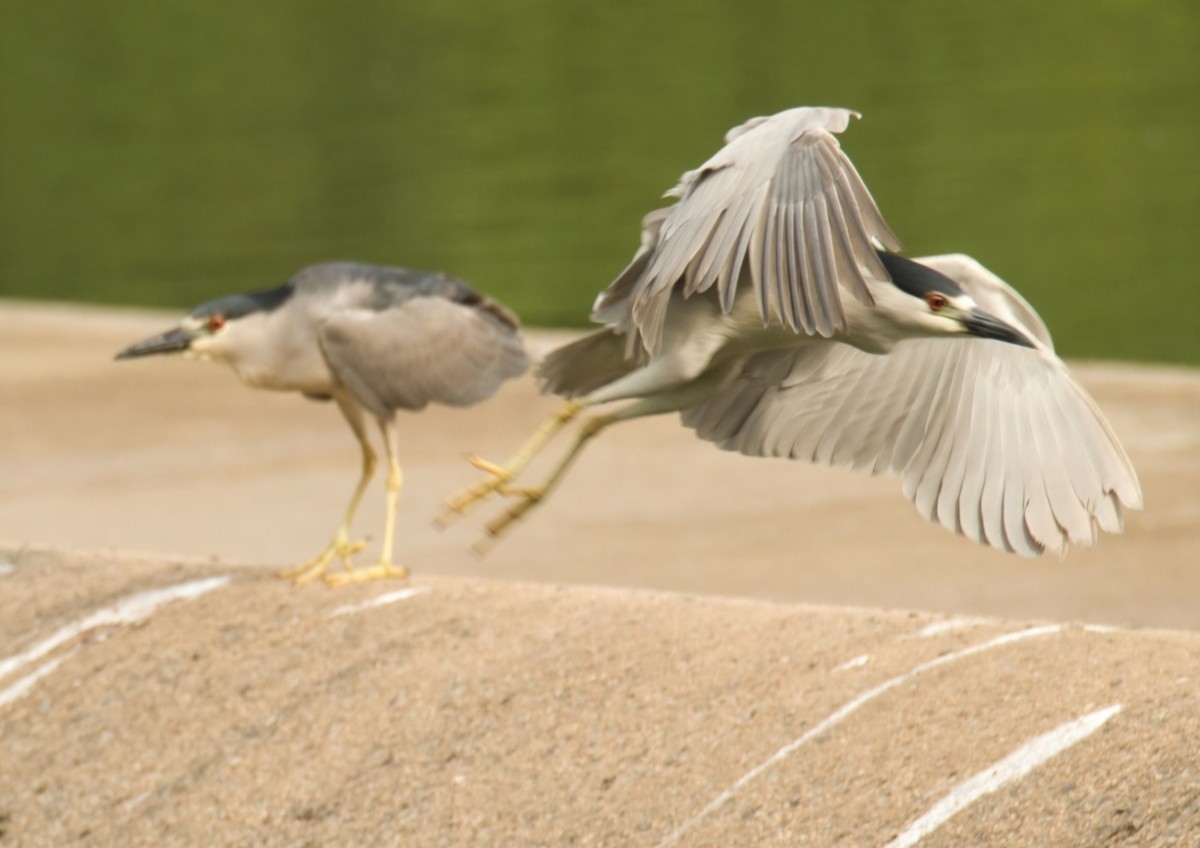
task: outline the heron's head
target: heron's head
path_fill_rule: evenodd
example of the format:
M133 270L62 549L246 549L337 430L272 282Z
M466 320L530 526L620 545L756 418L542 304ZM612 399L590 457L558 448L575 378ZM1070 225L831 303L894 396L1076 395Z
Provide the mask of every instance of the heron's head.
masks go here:
M198 306L180 321L178 326L129 346L116 355L118 360L157 354L178 353L190 358L225 361L237 366L238 360L251 355L267 342L265 324L268 316L277 309L291 296L292 290L289 284L268 291L223 297Z
M1025 347L1033 347L1033 343L1021 331L979 307L971 296L950 278L933 269L895 254L879 251L879 255L888 271L900 296L889 298L886 307L889 318L911 336L943 336L964 335L997 340Z

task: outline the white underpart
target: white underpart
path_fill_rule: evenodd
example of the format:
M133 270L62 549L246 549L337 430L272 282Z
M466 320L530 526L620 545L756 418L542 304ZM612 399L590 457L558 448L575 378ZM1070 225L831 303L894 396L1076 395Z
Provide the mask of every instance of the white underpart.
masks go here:
M1060 726L1032 740L1002 760L961 783L898 836L887 844L886 848L911 848L957 813L979 799L1026 775L1041 764L1091 735L1122 709L1122 705L1116 704L1089 714Z

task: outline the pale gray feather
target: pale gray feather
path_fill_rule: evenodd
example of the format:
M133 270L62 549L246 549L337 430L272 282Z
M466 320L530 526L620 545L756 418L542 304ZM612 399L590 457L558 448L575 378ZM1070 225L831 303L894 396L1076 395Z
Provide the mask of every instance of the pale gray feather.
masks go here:
M876 242L893 250L901 248L851 162L841 150L833 133L844 131L854 113L844 109L801 108L750 121L727 134L728 144L699 168L686 173L670 195L682 198L650 232L654 247L644 249L601 302L611 320L613 303L627 304L628 317L618 323L631 325L635 341L653 355L661 342L662 326L671 292L678 287L688 296L715 288L724 312L730 312L738 286L749 283L755 292L764 324L776 322L798 333L828 337L846 330L843 291L865 304L874 303L866 282L889 280L875 251ZM640 273L631 291L629 282L632 269Z
M505 379L521 374L528 368L528 359L510 315L498 313L491 302L477 297L473 304L438 296L410 297L382 309L349 308L333 312L320 327L320 345L331 370L361 404L378 417L387 419L397 409L417 410L432 402L458 406L473 404L491 395Z
M1064 551L1067 543L1088 546L1095 542L1097 526L1112 533L1121 529L1123 507L1141 508L1142 494L1130 461L1092 400L1051 352L977 339L917 339L900 342L888 355L872 355L845 344L814 344L750 357L738 378L704 403L683 413L683 423L723 448L751 455L780 456L901 475L905 494L928 519L982 543L1027 556Z
M590 333L575 341L549 352L539 365L536 373L544 392L568 398L580 397L612 382L634 371L638 366L638 361L627 357L623 338L609 327Z

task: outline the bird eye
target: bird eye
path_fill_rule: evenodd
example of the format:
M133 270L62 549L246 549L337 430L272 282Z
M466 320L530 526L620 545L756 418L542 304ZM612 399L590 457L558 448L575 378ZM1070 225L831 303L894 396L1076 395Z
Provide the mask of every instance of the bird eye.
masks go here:
M214 333L220 330L226 323L226 318L222 315L218 314L214 314L207 320L206 327L210 333Z
M925 299L929 307L932 311L937 312L946 306L947 300L944 296L935 292L927 294Z

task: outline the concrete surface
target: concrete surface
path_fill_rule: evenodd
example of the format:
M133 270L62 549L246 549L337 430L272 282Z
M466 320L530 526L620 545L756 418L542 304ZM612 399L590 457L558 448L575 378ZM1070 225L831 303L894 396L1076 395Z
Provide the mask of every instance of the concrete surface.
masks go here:
M1194 846L1200 843L1200 634L938 617L624 590L434 577L333 590L294 590L262 571L148 559L6 551L0 599L0 844L24 846L98 845L527 846Z

